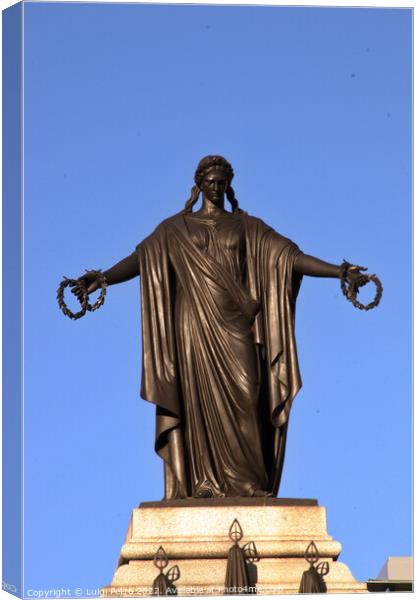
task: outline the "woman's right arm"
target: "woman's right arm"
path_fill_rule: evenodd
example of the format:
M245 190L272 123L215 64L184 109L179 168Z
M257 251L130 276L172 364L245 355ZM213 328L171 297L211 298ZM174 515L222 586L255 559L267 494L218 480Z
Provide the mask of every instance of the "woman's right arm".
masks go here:
M133 252L133 253L120 261L102 274L106 277L108 285L113 285L127 281L139 275L140 274L138 257L137 252ZM89 271L79 278L86 283L88 295L100 288L100 278L97 277L97 273L93 271Z
M104 273L108 283L110 285L121 283L129 280L139 275L140 274L139 267L139 261L137 252L133 252L133 253L122 260L106 271Z

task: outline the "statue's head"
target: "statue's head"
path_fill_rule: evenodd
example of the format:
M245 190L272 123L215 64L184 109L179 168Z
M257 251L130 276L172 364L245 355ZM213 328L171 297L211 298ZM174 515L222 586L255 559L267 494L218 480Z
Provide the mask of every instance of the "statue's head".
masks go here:
M185 204L184 212L191 212L194 205L197 201L201 192L207 192L206 188L211 181L218 180L223 183L222 195L226 195L232 206L232 212L242 212L238 205L231 183L234 176L234 172L232 166L224 157L217 155L210 155L201 159L195 172L194 180L196 184L192 187L191 196Z
M211 155L203 158L199 163L195 173L194 179L197 186L201 189L202 183L205 177L212 171L220 171L226 176L229 186L234 176L234 172L231 165L224 157L215 155Z

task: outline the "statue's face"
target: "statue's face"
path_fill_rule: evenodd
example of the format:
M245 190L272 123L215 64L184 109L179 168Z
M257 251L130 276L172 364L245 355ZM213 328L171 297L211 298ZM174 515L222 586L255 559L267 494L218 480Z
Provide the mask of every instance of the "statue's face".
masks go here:
M221 170L214 169L207 174L202 181L201 186L201 190L206 198L207 198L212 202L216 204L220 202L223 198L226 191L228 187L229 183L227 175Z

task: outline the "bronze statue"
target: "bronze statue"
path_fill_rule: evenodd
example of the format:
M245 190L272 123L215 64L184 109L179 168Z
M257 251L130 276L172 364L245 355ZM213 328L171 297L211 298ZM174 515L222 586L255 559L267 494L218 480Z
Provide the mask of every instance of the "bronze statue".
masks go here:
M209 156L201 159L195 174L195 184L183 211L163 221L150 236L141 242L133 253L102 274L95 271L87 272L71 289L82 300L103 285L103 275L110 286L141 275L143 362L141 396L156 405L157 426L155 448L165 463L165 499L206 497L276 496L283 466L288 418L293 400L301 386L294 332L294 310L302 276L341 278L351 290L356 290L372 277L361 273L365 268L345 263L341 266L333 265L301 252L296 244L276 232L263 222L240 209L232 187L233 168L222 156ZM197 211L191 211L201 193L203 206ZM225 209L225 196L231 205L231 212Z

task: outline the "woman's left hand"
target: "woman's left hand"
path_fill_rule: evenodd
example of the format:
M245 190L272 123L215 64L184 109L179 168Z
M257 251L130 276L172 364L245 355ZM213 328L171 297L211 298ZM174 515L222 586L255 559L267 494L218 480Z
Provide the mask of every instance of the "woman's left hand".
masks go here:
M362 271L366 271L368 267L364 267L355 265L350 265L347 269L345 278L347 282L350 286L354 285L359 288L367 284L369 280L367 276L362 273Z

